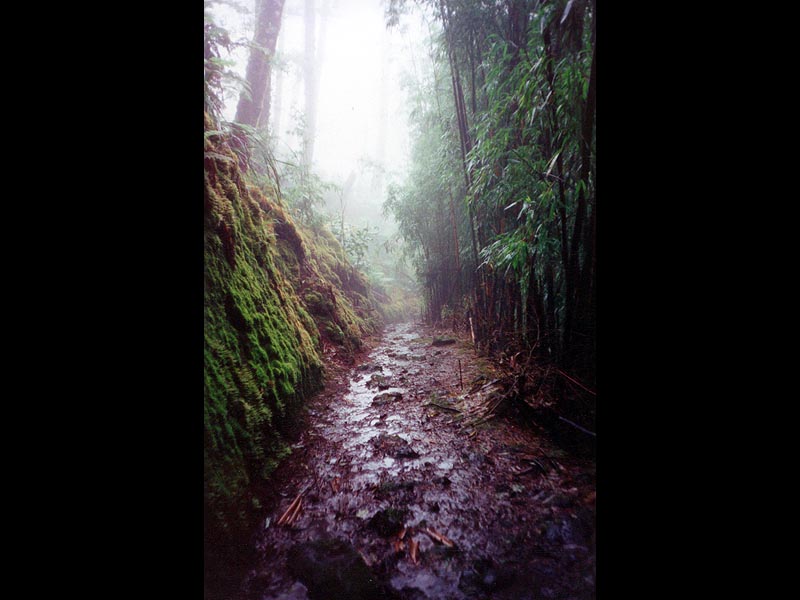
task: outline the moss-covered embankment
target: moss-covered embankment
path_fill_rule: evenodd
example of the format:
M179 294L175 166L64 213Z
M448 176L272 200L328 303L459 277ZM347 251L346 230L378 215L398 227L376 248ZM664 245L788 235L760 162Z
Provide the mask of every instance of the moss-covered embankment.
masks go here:
M248 185L233 153L222 138L210 135L205 141L204 174L204 506L207 555L229 554L245 537L260 514L257 489L290 451L288 440L305 398L323 386L324 374L321 358L323 344L333 344L352 351L360 346L362 336L379 328L379 315L365 278L345 260L335 238L326 231L313 232L297 227L279 201ZM207 118L206 130L212 129Z

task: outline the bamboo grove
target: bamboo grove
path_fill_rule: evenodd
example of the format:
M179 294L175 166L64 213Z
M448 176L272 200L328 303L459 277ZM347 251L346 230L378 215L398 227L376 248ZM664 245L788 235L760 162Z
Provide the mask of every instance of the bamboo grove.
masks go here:
M429 0L421 2L441 27L433 27L428 56L415 62L416 72L409 83L414 98L412 166L404 183L391 189L384 207L395 215L425 290L426 316L431 321L471 327L477 345L490 355L503 353L517 364L548 364L571 381L595 387L596 212L595 150L595 99L596 95L595 2L590 0ZM593 416L593 403L566 406L562 387L562 412ZM402 0L393 0L387 13L390 24L407 8Z

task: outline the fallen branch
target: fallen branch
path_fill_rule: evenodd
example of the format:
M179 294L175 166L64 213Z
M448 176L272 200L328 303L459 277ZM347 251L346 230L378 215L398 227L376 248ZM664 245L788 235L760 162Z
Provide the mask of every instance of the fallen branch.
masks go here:
M431 528L427 527L425 531L433 540L438 542L446 546L451 547L455 547L454 542L442 534Z
M532 466L528 468L514 473L514 476L521 476L530 473L536 469Z
M297 508L301 500L303 493L302 491L292 502L280 518L277 523L277 525L281 525L288 524L291 515Z
M583 432L594 437L596 437L596 433L590 431L571 421L563 417L559 416L558 418L561 420Z
M543 465L536 459L529 459L526 461L530 464L534 465L540 469L542 473L547 473L547 471Z
M414 564L418 564L418 553L419 543L412 538L409 538L409 548L410 558Z
M440 404L433 401L430 401L426 403L422 406L433 406L442 409L458 413L462 412L459 409L452 407Z
M560 369L556 369L556 371L589 393L596 396L596 393L568 375Z
M295 523L300 513L302 506L302 498L297 504L294 511L287 521L286 525L290 526Z
M469 424L470 426L475 427L476 427L487 422L492 419L496 415L493 413L489 413L481 418Z

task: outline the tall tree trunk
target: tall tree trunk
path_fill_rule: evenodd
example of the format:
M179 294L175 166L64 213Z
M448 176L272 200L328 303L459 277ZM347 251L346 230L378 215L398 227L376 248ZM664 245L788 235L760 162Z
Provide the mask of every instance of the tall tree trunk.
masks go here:
M546 338L547 349L551 357L558 360L559 352L558 326L556 316L555 288L553 267L551 262L547 261L545 268L545 286L547 299L546 306L547 315Z
M303 65L305 100L305 128L303 140L303 158L309 170L313 160L314 141L316 130L316 47L316 23L315 0L305 0L304 16L305 34L304 61Z
M255 47L251 49L246 72L246 80L250 89L250 94L242 93L238 102L235 120L240 123L256 127L261 123L265 124L269 122L271 82L271 61L274 55L277 40L280 29L284 0L256 0L256 19L253 43Z
M389 90L388 86L390 71L389 56L390 52L388 36L384 36L382 40L381 59L382 68L379 89L378 112L378 127L376 139L375 155L379 168L373 174L371 181L371 191L376 194L380 194L384 178L383 170L386 154L387 138L389 118ZM438 104L438 93L436 97Z
M465 181L465 190L469 194L471 186L471 175L467 165L467 154L471 146L468 129L463 91L461 84L455 53L455 42L452 38L449 19L444 0L440 0L439 9L445 36L451 73L451 81L459 133L459 143ZM486 282L483 273L479 272L476 288L475 307L476 314L475 322L476 336L481 339L485 338L486 319L489 313L489 306L485 296L486 288ZM468 209L473 256L476 268L479 264L479 248L483 247L480 227L477 221L474 206L470 203Z
M591 161L596 91L596 48L593 48L591 69L586 101L584 107L581 136L581 166L580 177L584 184L580 191L578 201L578 215L584 218L585 213L590 210L589 223L583 238L583 264L580 270L576 295L576 308L578 324L585 341L581 354L586 360L586 369L593 371L594 357L593 353L594 339L593 304L594 300L596 224L596 194L591 198L586 198L591 172ZM576 224L573 234L573 252L577 253L576 245L582 233ZM573 257L571 268L577 272L579 268L577 259Z
M580 144L581 149L580 154L581 162L580 179L583 183L578 193L577 204L570 248L569 264L567 268L567 281L572 283L575 288L572 293L567 295L568 309L567 314L570 318L567 331L567 343L571 349L572 335L576 317L575 313L581 310L584 300L589 294L589 290L580 285L589 281L589 277L580 277L579 252L579 245L582 241L587 209L586 191L588 190L591 166L591 154L594 124L596 85L596 47L593 46L587 97L583 105ZM591 216L594 220L594 209Z
M274 96L274 110L270 111L268 109L267 114L271 113L270 117L272 121L271 131L276 134L280 134L281 128L281 121L283 110L284 73L279 69L275 73L275 78L274 87L275 91ZM285 36L279 36L277 43L277 55L283 55L285 47ZM262 114L260 121L263 122L264 118Z
M451 227L453 237L454 249L454 254L457 277L456 282L456 293L460 295L461 289L460 283L461 279L460 273L461 273L460 249L459 244L457 224L454 199L452 191L452 187L448 182L448 190Z
M475 44L472 43L472 35L470 35L470 42L468 54L470 67L470 79L471 101L471 105L473 120L477 115L477 103L476 80L476 63L474 54L475 52Z
M525 44L529 12L526 0L507 0L506 4L508 12L508 25L507 38L511 46L511 70L520 62L520 53Z
M305 34L305 42L303 70L305 108L305 130L303 140L303 155L307 171L310 171L313 160L316 135L317 113L321 72L325 46L329 8L329 0L322 0L321 9L318 14L316 0L305 0L304 16ZM319 28L317 28L317 18L319 14Z

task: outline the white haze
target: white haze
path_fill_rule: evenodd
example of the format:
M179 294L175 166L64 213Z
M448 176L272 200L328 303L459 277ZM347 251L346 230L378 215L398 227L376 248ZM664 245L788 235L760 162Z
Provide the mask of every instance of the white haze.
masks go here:
M367 223L380 226L387 234L395 225L382 217L380 206L384 199L387 180L401 180L408 159L409 145L407 118L407 96L400 83L405 73L412 72L412 60L425 60L422 42L427 29L418 18L403 18L401 28L386 29L383 0L316 0L317 22L317 54L321 59L315 65L320 69L313 168L323 179L342 186L351 174L355 176L351 192L346 199L346 219L356 227ZM304 112L305 104L302 61L305 35L303 0L286 0L278 42L278 59L273 71L271 128L277 155L287 158L289 147L297 153L300 149L299 139L290 133L298 124L295 116ZM214 16L219 24L231 31L231 38L252 38L253 16L240 14L226 6L214 5ZM233 69L243 77L246 69L247 49L241 49L231 56L236 62ZM224 117L230 121L234 118L238 97L237 93L227 98ZM389 175L375 185L374 170L367 165L381 163ZM379 147L382 115L386 119L384 156ZM276 97L276 70L283 69L280 98ZM326 30L322 35L320 13L328 3ZM385 85L385 115L381 114L381 85Z

